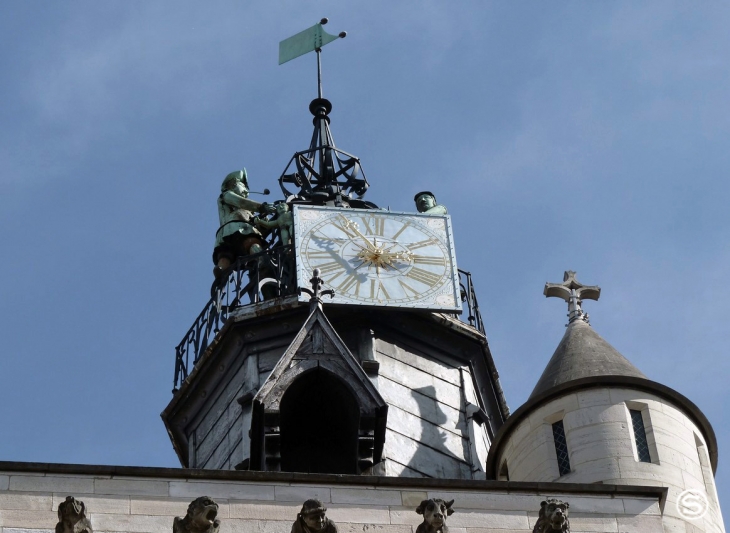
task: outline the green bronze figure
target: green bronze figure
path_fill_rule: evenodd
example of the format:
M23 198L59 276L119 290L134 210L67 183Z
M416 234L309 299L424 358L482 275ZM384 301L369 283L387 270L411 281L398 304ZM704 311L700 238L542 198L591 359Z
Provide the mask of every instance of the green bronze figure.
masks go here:
M215 246L213 254L213 260L216 265L213 272L217 276L229 267L236 257L243 256L262 251L265 246L262 234L254 225L255 212L267 212L267 205L248 199L249 189L246 170L232 172L226 176L221 186L221 193L217 199L220 226L216 234Z
M273 229L278 228L280 231L280 244L285 246L291 243L291 239L293 228L293 213L289 210L289 206L283 201L277 201L274 205L276 216L273 220L268 220L256 218L255 222L257 226L269 229Z
M445 206L437 204L435 196L431 191L423 191L416 194L414 198L418 212L430 214L447 214L447 210Z

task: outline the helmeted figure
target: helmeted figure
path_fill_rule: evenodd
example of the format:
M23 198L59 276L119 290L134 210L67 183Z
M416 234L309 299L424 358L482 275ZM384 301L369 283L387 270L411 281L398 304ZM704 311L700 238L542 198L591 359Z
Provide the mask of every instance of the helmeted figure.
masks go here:
M221 193L217 199L220 226L216 234L215 248L213 254L213 260L216 265L215 273L217 275L228 267L237 257L254 253L251 248L256 245L255 251L261 251L264 246L263 236L254 224L254 212L266 211L264 204L248 199L249 190L246 169L228 173L221 186Z

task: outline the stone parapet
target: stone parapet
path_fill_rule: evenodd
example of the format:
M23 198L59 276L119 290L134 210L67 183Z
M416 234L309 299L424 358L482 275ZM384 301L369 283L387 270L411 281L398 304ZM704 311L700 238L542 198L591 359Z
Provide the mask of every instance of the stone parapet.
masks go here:
M429 479L415 479L368 476L222 471L104 466L0 462L0 533L36 533L53 531L58 519L56 510L65 497L71 495L84 503L95 532L166 533L171 531L174 517L184 516L190 501L202 495L210 496L219 505L220 533L288 533L304 499L317 498L328 508L327 516L336 522L340 532L414 533L423 518L414 511L420 501L430 498L453 499L455 512L449 519L449 533L531 533L542 501L548 498L559 498L570 503L571 531L662 533L665 489L659 487Z

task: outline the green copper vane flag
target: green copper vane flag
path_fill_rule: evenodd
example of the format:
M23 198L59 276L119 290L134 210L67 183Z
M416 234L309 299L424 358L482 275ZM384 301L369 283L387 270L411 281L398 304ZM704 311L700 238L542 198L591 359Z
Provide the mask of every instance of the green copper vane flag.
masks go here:
M321 22L295 35L280 42L279 47L279 63L280 65L302 55L319 49L323 46L339 38L344 38L347 32L342 32L337 36L326 33L323 29L323 24L327 23L328 19L322 18Z

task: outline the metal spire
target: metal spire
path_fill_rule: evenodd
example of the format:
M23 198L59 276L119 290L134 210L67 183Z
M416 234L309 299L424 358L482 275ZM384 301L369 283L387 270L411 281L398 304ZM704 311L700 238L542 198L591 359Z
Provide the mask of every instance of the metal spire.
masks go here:
M331 299L335 294L334 290L329 289L322 291L323 280L320 277L320 269L317 268L313 270L313 277L309 280L312 285L312 290L305 288L299 288L297 289L299 296L303 292L310 295L310 312L313 312L317 308L322 309L322 296L330 296Z
M319 23L281 42L279 49L279 65L314 50L317 55L317 98L310 103L309 109L313 116L314 131L308 149L295 153L279 179L280 186L288 201L311 204L359 207L377 207L374 205L360 200L369 186L361 167L359 158L341 150L336 147L329 127L332 103L323 97L322 80L321 47L346 35L345 31L336 36L325 32L321 27L329 21L324 17ZM287 187L290 183L299 188L298 192L290 191ZM358 199L351 201L354 194Z
M579 319L589 324L589 316L581 309L582 299L598 300L600 295L601 289L597 286L586 286L577 281L575 271L565 271L564 276L563 283L546 283L544 289L543 294L547 297L560 297L568 303L568 310L569 324Z

